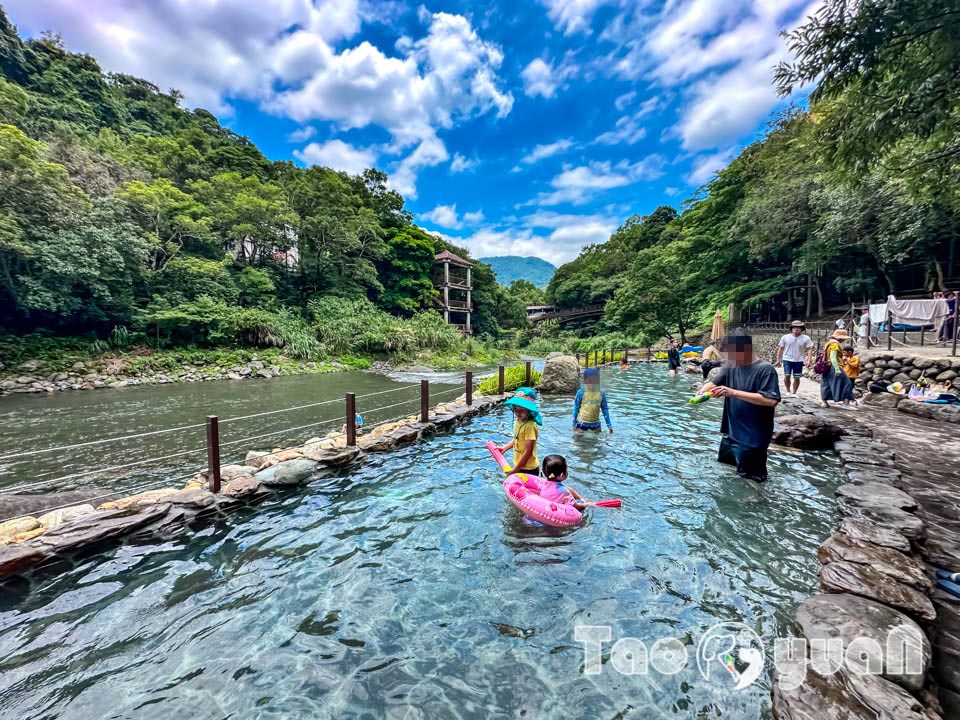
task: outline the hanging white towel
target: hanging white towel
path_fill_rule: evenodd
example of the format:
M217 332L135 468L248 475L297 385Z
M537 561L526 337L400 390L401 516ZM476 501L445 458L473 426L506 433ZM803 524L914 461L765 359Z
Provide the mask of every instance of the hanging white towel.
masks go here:
M869 315L871 324L874 329L878 327L887 320L887 303L882 303L880 304L873 304L869 305Z
M887 301L887 311L892 314L894 322L899 324L923 326L932 324L938 333L945 319L949 314L949 307L944 299L909 300L898 300L891 294Z

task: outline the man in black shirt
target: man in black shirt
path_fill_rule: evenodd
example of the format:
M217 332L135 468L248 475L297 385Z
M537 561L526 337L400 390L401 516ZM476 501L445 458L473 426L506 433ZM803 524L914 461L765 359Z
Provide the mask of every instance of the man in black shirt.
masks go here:
M781 399L776 371L770 363L757 358L753 352L751 336L740 330L734 330L723 339L723 350L728 353L729 361L721 370L713 382L708 382L701 388L701 392L711 391L714 397L725 398L721 426L722 437L718 458L719 462L735 465L740 475L756 481L765 481L767 477L766 461L773 430L775 408Z

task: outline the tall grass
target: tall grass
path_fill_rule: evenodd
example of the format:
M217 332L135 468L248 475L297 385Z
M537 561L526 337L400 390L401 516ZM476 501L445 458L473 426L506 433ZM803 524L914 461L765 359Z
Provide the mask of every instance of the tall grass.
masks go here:
M513 391L526 384L526 369L525 364L516 364L505 369L505 378L504 387L507 392ZM480 395L497 395L499 383L497 374L482 380L478 385L477 392ZM539 384L542 378L542 372L531 369L531 385Z

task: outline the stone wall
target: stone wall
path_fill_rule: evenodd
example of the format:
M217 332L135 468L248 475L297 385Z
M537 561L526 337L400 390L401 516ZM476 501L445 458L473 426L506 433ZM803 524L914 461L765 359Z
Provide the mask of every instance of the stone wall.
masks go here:
M844 433L834 446L848 481L835 490L841 517L838 528L819 548L821 594L805 599L796 610L796 624L801 637L807 640L804 652L791 665L802 677L801 683L790 682L791 673L778 665L773 684L773 711L776 718L876 718L932 720L940 717L941 708L935 692L930 692L929 674L933 651L926 629L938 617L930 597L933 588L919 550L925 536L925 523L914 514L918 503L900 488L901 473L897 468L893 451L884 443L871 439L871 430L856 424L818 433L822 436ZM827 422L806 408L804 414L781 419L775 441L798 437L798 429L806 433ZM845 649L856 639L864 651L855 658L836 651L826 653L838 664L836 672L825 672L821 650L818 664L814 658L814 641L839 641ZM916 667L897 667L888 653L890 633L899 633L908 643L907 655ZM878 670L872 674L865 672L869 666Z
M935 358L914 356L907 353L894 351L887 353L870 353L863 358L862 372L857 384L861 386L867 383L881 379L908 384L923 376L933 383L942 385L947 380L955 381L960 374L960 358Z

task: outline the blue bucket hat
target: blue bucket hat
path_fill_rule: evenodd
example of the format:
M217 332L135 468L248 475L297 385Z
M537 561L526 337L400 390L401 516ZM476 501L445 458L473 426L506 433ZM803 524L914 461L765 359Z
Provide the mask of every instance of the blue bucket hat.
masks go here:
M535 421L537 425L543 425L542 418L537 404L533 401L523 396L515 396L504 402L505 406L523 408L529 411L531 419Z
M583 375L584 379L594 377L599 378L600 376L599 370L596 368L588 368L584 370Z
M535 401L537 400L537 393L535 389L530 387L520 387L514 392L514 396L521 397L525 397Z

